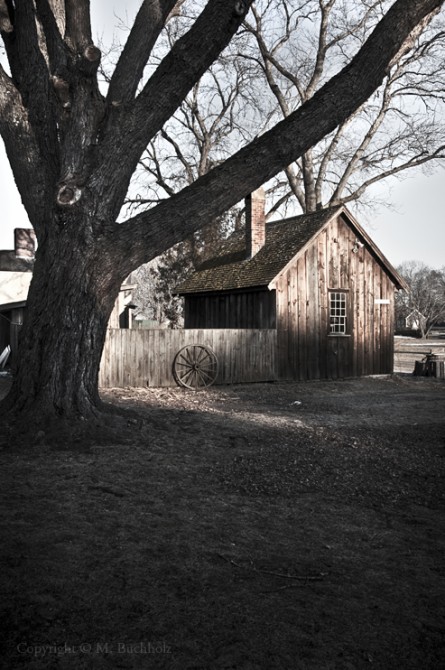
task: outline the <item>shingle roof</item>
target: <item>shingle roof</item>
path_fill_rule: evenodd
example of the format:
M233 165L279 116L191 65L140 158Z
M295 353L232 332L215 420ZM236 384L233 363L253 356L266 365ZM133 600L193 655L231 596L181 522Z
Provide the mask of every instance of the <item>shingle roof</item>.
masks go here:
M244 235L236 235L221 245L218 255L206 262L184 282L175 289L178 294L231 290L267 286L274 278L306 244L334 215L341 208L337 207L319 211L312 214L299 216L279 221L268 223L266 227L266 243L250 261L245 259L246 252Z

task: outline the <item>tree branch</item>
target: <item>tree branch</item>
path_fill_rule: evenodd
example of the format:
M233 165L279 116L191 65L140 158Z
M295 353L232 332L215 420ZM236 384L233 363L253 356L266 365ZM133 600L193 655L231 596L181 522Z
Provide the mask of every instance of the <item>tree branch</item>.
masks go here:
M330 13L334 4L335 0L330 0L324 6L322 2L320 2L321 14L321 19L319 31L317 55L314 69L310 80L305 92L305 99L312 97L321 79L324 69L326 55L328 50L327 37L329 18Z
M101 143L102 166L92 180L99 191L111 189L114 194L115 210L113 214L117 217L118 211L127 191L129 180L122 177L124 170L118 168L125 166L125 174L132 174L146 146L178 108L192 87L197 82L227 45L244 19L252 0L209 0L205 8L189 31L175 43L131 106L124 105L125 109L118 106L110 108L110 114ZM104 170L103 165L109 166L109 170ZM131 137L130 144L127 137Z
M85 49L93 43L91 28L89 0L65 0L66 23L65 30L65 39L67 43L74 52L79 54L83 53Z
M73 53L78 58L76 65L82 72L88 75L92 75L96 73L100 63L101 53L99 49L94 45L91 31L90 8L89 0L65 0L65 19L66 23L65 32L65 41Z
M445 145L443 145L431 154L426 155L422 154L414 157L403 163L397 166L393 166L389 169L381 172L373 177L363 182L350 196L342 197L340 202L346 204L350 202L358 200L370 186L391 176L394 176L409 169L423 165L433 160L441 159L445 159ZM340 200L332 198L329 205L334 205L339 204Z
M36 5L37 15L43 30L47 51L50 70L52 74L57 76L66 77L67 57L67 49L59 29L54 13L55 9L51 5L49 0L36 0Z
M382 102L379 111L359 145L350 159L340 179L332 197L332 203L341 201L341 194L360 160L363 156L367 148L371 142L376 132L383 122L390 103L391 97L388 82L382 95Z
M360 108L358 108L355 113L338 126L334 136L324 154L319 167L315 187L316 198L317 202L322 202L323 190L323 186L325 182L329 163L337 148L349 124L354 117L360 110Z
M48 171L48 162L42 159L40 148L28 120L28 115L19 92L0 65L0 134L4 142L7 155L14 173L16 183L24 205L38 236L43 233L44 228L47 218L47 211L44 206L47 200L51 201L52 191L51 192L52 178Z
M31 2L14 3L14 10L11 15L12 31L3 35L4 42L14 85L21 95L24 105L27 110L27 122L31 124L34 136L40 147L40 154L46 158L49 167L55 178L58 169L57 131L52 102L52 93L47 65L41 51L34 10Z
M169 15L178 0L144 0L140 8L110 81L107 99L112 104L120 104L133 99L152 50Z
M164 130L160 132L162 136L167 142L169 142L174 149L178 159L182 164L186 172L187 180L190 185L194 180L194 176L192 168L189 162L185 157L178 143Z
M258 13L254 9L253 13L256 23L256 28L246 21L243 23L247 30L254 36L263 59L263 63L260 64L265 74L271 89L278 101L283 111L283 104L282 95L278 88L276 81L270 68L270 64L284 77L290 81L295 87L299 94L301 102L305 99L305 93L304 88L298 77L288 69L284 67L268 48L262 34L262 25L261 18ZM244 57L249 58L258 62L257 59L247 56Z
M172 198L149 211L138 215L114 229L111 235L124 268L129 271L163 251L201 227L264 183L342 123L377 89L386 75L389 65L416 26L427 16L443 4L444 0L397 0L377 26L360 50L347 66L315 93L314 97L272 129Z

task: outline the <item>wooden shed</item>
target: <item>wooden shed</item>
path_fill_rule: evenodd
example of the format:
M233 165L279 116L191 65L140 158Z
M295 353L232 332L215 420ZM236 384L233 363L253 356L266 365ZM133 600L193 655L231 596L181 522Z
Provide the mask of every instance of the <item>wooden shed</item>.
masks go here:
M247 199L246 232L222 243L218 255L207 261L178 288L177 292L185 297L185 328L229 328L276 329L278 372L279 379L299 379L340 378L392 372L394 352L394 291L406 288L405 282L346 208L341 206L266 224L264 214L264 197L261 189Z

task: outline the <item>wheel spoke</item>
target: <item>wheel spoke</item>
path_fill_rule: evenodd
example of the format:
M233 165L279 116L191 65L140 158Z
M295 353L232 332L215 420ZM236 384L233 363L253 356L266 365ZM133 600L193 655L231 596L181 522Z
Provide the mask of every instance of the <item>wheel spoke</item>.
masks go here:
M191 369L181 377L181 381L185 382L185 384L188 384L193 377L194 375L194 371L195 370Z
M205 376L210 380L214 379L213 378L213 375L208 372L202 368L199 369L200 374Z
M207 356L208 358L208 353L205 349L201 349L201 351L198 351L198 355L196 361L197 364L200 364ZM196 352L196 348L195 346L195 350Z
M197 380L200 380L201 382L200 386L206 386L206 381L203 375L201 370L199 368L196 370L197 376Z
M181 353L180 355L181 357L185 362L184 364L186 364L190 366L193 365L193 361L191 361L189 357Z

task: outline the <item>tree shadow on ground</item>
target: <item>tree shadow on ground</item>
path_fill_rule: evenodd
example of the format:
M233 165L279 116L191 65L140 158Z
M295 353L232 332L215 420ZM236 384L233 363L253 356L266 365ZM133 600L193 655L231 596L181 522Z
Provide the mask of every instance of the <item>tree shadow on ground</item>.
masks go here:
M444 526L443 521L444 425L436 416L443 401L445 386L379 379L361 382L223 387L196 394L172 390L119 390L104 394L105 398L136 413L127 419L125 442L118 433L105 444L62 442L57 445L34 444L0 451L5 504L0 518L5 541L1 548L5 597L1 606L6 641L5 658L12 668L109 667L210 668L315 668L438 668L444 656ZM361 421L400 393L405 397L393 403L393 426ZM417 422L413 420L411 403L417 404Z

